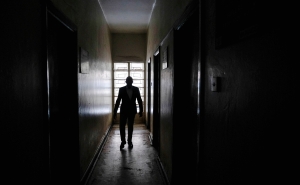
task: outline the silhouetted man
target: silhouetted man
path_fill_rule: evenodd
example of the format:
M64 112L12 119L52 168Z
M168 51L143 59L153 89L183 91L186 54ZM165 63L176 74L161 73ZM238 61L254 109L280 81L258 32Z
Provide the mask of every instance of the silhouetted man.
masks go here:
M121 99L122 101L120 109L120 123L119 127L120 127L121 142L120 149L124 148L125 143L126 145L125 136L125 126L128 119L127 127L128 125L128 137L127 139L129 147L131 148L133 147L132 140L133 126L135 115L137 114L136 101L137 99L139 106L139 116L142 117L143 109L142 98L141 100L140 92L138 87L132 86L133 80L131 76L127 76L126 81L127 85L123 87L119 88L118 99L117 97L116 103L114 109L114 114L113 116L115 120L117 116L117 112Z

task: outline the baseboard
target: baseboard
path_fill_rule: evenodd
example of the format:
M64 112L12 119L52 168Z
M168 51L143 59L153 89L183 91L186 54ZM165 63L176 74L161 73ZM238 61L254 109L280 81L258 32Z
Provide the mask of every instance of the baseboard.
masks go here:
M167 185L170 185L170 182L164 168L160 159L158 155L157 157L157 161L159 165L161 171L163 175L164 180Z
M103 138L102 139L101 143L96 151L94 156L86 171L83 176L80 182L81 185L86 185L93 171L97 161L105 144L107 140L107 138L109 134L109 132L110 132L113 125L112 123L106 132Z

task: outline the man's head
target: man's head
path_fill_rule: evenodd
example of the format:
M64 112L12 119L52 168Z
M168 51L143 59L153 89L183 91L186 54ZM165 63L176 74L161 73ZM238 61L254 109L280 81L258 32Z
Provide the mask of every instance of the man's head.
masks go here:
M130 76L127 77L125 82L127 83L127 87L131 88L133 81L132 77Z

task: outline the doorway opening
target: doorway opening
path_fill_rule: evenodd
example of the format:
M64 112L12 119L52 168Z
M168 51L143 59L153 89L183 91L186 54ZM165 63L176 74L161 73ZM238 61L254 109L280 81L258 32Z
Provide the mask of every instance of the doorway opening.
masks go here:
M151 91L154 93L150 96L152 96L151 104L153 107L153 114L152 116L153 118L151 122L151 138L153 146L155 147L157 151L159 156L160 156L160 74L161 67L159 66L161 65L160 60L160 46L155 52L153 55L153 64L152 62L153 68L153 86L151 86Z
M78 108L78 73L77 50L77 31L75 26L62 14L50 4L47 4L47 11L47 78L48 114L48 127L49 171L50 184L57 184L58 182L64 184L78 184L80 181L79 145Z

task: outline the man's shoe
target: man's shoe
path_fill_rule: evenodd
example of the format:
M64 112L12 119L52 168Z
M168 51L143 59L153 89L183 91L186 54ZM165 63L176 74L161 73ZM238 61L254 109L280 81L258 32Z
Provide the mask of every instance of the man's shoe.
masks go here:
M123 149L125 144L127 143L125 142L121 142L120 149Z
M130 142L128 143L129 147L129 148L133 148L133 146L132 142Z

